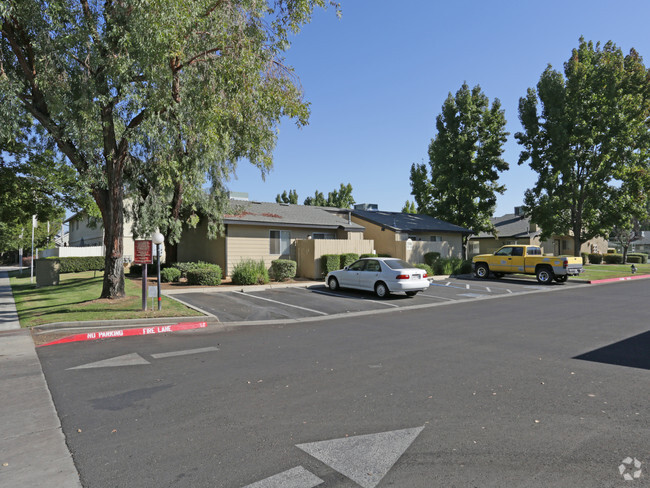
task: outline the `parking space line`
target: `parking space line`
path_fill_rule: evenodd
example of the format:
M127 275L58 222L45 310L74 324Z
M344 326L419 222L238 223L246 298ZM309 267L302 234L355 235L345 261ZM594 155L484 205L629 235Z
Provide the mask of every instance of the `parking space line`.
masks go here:
M446 297L443 297L421 293L419 296L438 299L451 301L455 301L455 299Z
M340 294L339 294L327 291L328 292L316 290L307 290L316 293L322 294L328 296L332 296L346 298L354 298L346 295ZM367 298L361 298L362 300L369 301L380 304L393 307L400 308L398 307L400 306L389 303L377 300L375 300Z
M320 311L294 305L267 298L261 297L238 291L233 291L233 293L239 294L244 296L266 301L279 304L284 306L291 307L318 314L325 316L329 314Z

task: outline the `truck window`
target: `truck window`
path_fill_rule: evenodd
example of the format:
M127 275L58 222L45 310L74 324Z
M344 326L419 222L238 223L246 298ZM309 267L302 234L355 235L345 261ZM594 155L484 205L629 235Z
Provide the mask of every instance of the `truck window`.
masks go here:
M542 248L536 247L529 247L527 250L527 254L530 255L540 255L542 254L541 249Z
M511 247L504 247L496 252L495 255L502 256L511 256L513 248Z
M523 256L523 248L519 247L514 247L516 248L513 248L512 256Z

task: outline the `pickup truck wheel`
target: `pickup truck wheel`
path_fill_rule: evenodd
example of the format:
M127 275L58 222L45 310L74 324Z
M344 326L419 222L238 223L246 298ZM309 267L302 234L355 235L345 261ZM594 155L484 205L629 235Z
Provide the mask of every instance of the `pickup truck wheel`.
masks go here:
M487 279L489 275L489 268L487 264L483 263L480 263L476 265L475 272L476 277L482 279Z
M568 275L561 275L559 276L555 276L555 281L559 283L563 283L567 281L568 277Z
M549 284L554 280L554 275L552 269L546 266L538 268L536 273L537 281L541 284Z

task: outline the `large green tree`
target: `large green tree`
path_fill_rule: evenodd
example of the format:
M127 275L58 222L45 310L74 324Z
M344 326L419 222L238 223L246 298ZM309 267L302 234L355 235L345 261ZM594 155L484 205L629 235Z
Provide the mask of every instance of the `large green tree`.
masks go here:
M437 133L429 145L429 171L424 163L412 165L410 177L412 191L419 211L473 230L476 234L482 231L493 231L491 219L496 203L496 195L504 192L506 187L498 184L499 173L508 169L508 164L502 157L504 144L508 134L505 130L506 119L499 100L495 99L492 104L478 85L471 89L465 82L454 96L450 92L436 120ZM463 247L465 251L469 236L465 236Z
M527 161L538 176L535 186L525 192L525 204L527 211L542 230L542 237L573 234L575 255L579 256L582 243L596 236L607 236L614 226L628 228L630 219L643 216L646 210L649 186L649 157L650 75L638 53L632 49L627 56L611 41L602 46L581 39L564 66L564 75L548 66L541 76L536 89L530 88L519 104L519 115L524 131L514 135L524 149L519 157L519 165Z
M141 219L140 231L144 233L158 226L173 239L180 235L180 212L187 200L188 188L197 189L207 182L219 189L239 157L247 157L265 171L270 167L275 125L283 115L304 123L308 110L292 71L284 66L281 54L289 46L289 35L308 22L315 7L327 4L327 0L230 1L200 0L108 0L102 3L85 0L10 0L0 3L1 38L0 43L0 92L5 94L2 104L17 104L40 124L43 136L52 140L82 181L87 184L103 219L106 260L102 297L113 298L124 296L123 249L124 195L127 188L142 195L135 200L133 214ZM157 221L142 210L156 209Z
M276 197L276 203L297 204L298 202L298 195L296 190L289 190L288 195L285 189L282 194L278 194Z

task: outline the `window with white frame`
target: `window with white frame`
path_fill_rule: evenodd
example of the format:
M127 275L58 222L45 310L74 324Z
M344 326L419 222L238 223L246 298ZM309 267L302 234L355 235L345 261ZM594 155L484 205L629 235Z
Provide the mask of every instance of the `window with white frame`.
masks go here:
M270 255L286 255L290 254L290 231L270 230Z
M434 235L433 235L428 239L432 242L442 242L442 236Z
M333 233L315 232L313 233L312 234L312 238L315 239L335 239L335 237Z

